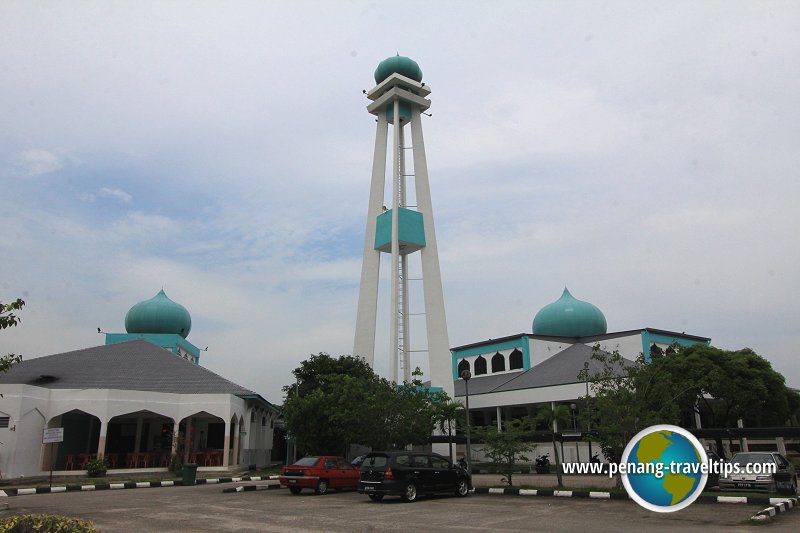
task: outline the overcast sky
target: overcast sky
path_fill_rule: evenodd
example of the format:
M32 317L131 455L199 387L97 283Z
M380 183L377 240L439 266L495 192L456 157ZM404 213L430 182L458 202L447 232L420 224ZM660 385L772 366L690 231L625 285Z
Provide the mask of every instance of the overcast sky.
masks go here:
M800 194L800 4L796 2L510 2L220 1L48 2L0 0L0 300L25 299L21 326L0 334L0 350L30 358L103 344L96 331L123 332L126 310L163 289L192 313L193 325L188 340L203 349L201 364L279 404L293 369L312 352L351 353L375 129L363 91L372 87L378 62L399 52L419 62L433 103L424 128L451 347L529 331L534 314L568 287L576 298L595 303L605 314L610 332L650 327L711 337L713 344L724 349L753 348L799 388L800 268L798 198ZM385 283L375 370L388 376L388 287ZM412 348L424 349L424 330L412 335ZM412 313L423 307L412 292ZM412 363L427 367L422 353Z

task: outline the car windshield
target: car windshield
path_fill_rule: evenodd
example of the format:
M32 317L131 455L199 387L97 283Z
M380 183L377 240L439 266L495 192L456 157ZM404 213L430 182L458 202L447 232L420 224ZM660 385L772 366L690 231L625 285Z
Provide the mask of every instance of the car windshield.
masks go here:
M387 466L388 457L384 455L376 455L374 456L367 456L361 465L361 469L380 468Z
M753 464L773 464L774 460L771 454L738 453L732 458L732 463L740 465Z
M315 466L319 460L319 457L305 457L295 462L293 465L298 466Z

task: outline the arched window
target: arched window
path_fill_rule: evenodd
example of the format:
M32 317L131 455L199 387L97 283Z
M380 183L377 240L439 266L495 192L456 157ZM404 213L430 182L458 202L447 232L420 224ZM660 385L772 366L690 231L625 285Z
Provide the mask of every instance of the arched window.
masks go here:
M505 357L501 353L497 352L491 359L491 365L492 373L505 371Z
M657 344L653 343L650 348L650 357L663 355L663 351L661 349Z
M475 371L475 375L483 375L487 374L487 361L483 356L479 356L475 361L474 365Z
M458 365L458 371L459 379L464 370L472 371L471 370L470 364L467 360L463 359L462 359L460 363Z
M523 359L522 352L518 349L514 349L510 355L509 360L509 370L523 369Z

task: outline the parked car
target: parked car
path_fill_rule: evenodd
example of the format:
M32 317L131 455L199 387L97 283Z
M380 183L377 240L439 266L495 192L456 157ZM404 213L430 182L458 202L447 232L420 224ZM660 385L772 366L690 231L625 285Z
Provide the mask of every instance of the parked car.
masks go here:
M731 460L731 465L738 465L740 471L720 476L719 485L720 490L763 490L769 492L778 492L790 494L796 494L798 485L797 473L794 466L782 455L776 452L741 452L735 454ZM745 468L749 465L763 465L761 469L774 464L776 469L774 474L761 473L757 472L747 473Z
M313 489L317 494L325 494L330 489L340 490L345 489L356 489L359 481L359 470L340 457L334 456L315 456L311 457L304 457L293 464L282 468L279 478L281 487L288 487L292 494L299 494L303 488Z
M356 457L351 461L351 465L359 469L366 456L366 454L363 454Z
M387 495L399 495L405 502L414 502L420 494L429 495L440 493L451 493L464 498L472 487L470 477L462 467L452 463L446 458L437 454L426 452L393 451L389 452L374 452L367 454L361 465L361 474L357 492L368 495L373 501L380 501Z

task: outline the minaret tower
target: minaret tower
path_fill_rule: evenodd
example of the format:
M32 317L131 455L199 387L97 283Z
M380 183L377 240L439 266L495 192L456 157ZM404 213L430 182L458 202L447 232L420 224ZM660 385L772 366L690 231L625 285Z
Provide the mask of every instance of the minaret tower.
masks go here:
M421 116L432 104L426 97L432 92L422 81L422 73L416 61L399 55L382 61L375 71L376 86L366 93L370 101L367 111L378 118L375 144L353 354L364 357L371 366L374 362L376 322L381 252L391 256L390 331L389 350L391 378L395 382L411 380L411 357L409 313L408 256L416 251L420 253L431 386L442 387L452 398L453 382L442 286L421 120ZM384 206L387 162L389 123L392 127L391 168L392 172L391 209ZM408 205L408 178L412 178L417 206ZM406 126L410 128L411 146L406 143ZM409 151L412 165L409 169L406 159Z

